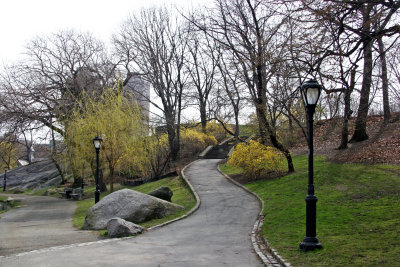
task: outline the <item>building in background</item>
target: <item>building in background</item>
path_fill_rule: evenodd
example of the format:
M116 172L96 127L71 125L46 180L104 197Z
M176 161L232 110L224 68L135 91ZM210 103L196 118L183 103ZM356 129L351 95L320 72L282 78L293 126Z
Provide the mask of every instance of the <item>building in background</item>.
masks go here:
M142 110L146 120L149 121L150 115L150 84L142 79L139 74L135 73L128 73L127 77L124 82L124 90L125 94L133 94L133 95L137 101Z

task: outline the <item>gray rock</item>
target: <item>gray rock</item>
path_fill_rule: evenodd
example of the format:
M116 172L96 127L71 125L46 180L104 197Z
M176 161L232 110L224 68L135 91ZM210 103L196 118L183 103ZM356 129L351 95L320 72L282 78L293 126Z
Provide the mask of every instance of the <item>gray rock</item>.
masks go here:
M172 190L168 187L164 186L162 186L153 191L149 193L149 195L165 200L171 202L171 197L172 199L173 194Z
M57 186L61 183L62 179L60 174L55 165L53 161L49 160L44 160L46 161L35 162L31 164L24 166L17 167L7 171L7 189L17 189L23 192L28 189L38 190L44 188L53 186ZM3 179L0 179L0 187L3 187ZM3 175L0 176L3 177Z
M138 234L143 232L144 228L138 225L120 218L114 218L110 220L109 220L107 224L107 226L108 236L112 238L117 238L130 236Z
M113 218L118 217L134 223L138 223L150 220L156 218L161 218L172 213L174 210L183 209L183 207L133 190L127 189L123 189L112 193L103 198L103 199L89 209L86 214L85 222L83 228L86 229L91 229L98 230L105 229L109 220Z

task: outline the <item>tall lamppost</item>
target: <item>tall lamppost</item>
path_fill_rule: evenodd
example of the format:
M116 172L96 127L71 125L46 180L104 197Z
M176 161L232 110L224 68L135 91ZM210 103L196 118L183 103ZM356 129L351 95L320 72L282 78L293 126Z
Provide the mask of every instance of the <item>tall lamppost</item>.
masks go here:
M96 186L95 195L95 205L100 199L100 193L98 181L99 181L99 154L101 146L103 139L97 136L93 139L93 143L96 151L96 171L95 182Z
M7 176L5 175L7 175L7 171L8 167L6 167L8 166L4 167L4 179L3 188L3 192L7 191L6 190L6 180Z
M304 104L306 109L308 125L308 145L309 149L308 158L308 193L305 199L306 203L306 236L300 244L300 250L304 251L308 251L322 248L321 244L316 237L316 203L318 199L314 194L313 159L313 117L315 109L317 103L321 92L322 86L318 84L316 80L309 80L300 86L300 90Z

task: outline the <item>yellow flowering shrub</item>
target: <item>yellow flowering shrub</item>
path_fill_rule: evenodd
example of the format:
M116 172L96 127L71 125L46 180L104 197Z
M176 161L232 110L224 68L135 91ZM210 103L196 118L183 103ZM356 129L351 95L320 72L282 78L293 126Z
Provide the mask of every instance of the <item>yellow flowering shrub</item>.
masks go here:
M181 142L181 157L190 156L191 156L196 153L199 153L204 150L207 146L212 145L216 145L217 141L214 136L207 135L201 132L199 132L193 129L182 129L181 132L180 138Z
M241 143L237 145L232 155L228 161L227 164L234 167L241 167L244 171L244 175L254 179L258 178L269 173L284 173L284 157L279 151L272 147L265 146L258 142L252 140L248 143Z
M217 120L213 120L208 122L207 121L206 130L206 134L210 136L214 136L218 143L219 142L220 142L227 138L227 133L221 124L216 121ZM202 132L202 125L198 123L194 122L191 124L197 124L197 126L193 129L195 129L199 132ZM229 125L228 124L224 125L231 131L233 131Z

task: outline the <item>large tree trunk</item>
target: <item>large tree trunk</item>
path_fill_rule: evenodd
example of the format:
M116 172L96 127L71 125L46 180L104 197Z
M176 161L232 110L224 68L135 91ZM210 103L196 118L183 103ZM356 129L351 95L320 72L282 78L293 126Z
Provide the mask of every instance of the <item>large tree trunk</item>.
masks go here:
M178 158L180 147L178 138L175 127L175 122L172 115L168 114L166 114L166 120L169 146L170 148L171 156L172 160L176 160Z
M359 105L357 117L355 124L355 130L350 142L358 142L366 140L369 138L367 134L366 127L368 115L369 105L369 99L372 80L373 59L372 56L372 46L373 42L370 38L366 38L363 43L364 60L363 75L362 85Z
M369 100L370 92L372 81L373 59L372 49L374 40L370 37L371 25L371 20L370 13L372 9L372 3L368 3L362 6L363 24L363 29L361 33L362 40L364 61L363 70L363 76L359 107L358 108L358 112L355 124L355 130L351 139L350 142L357 142L367 140L368 138L366 127L368 115L369 105Z
M60 174L60 175L62 179L61 183L62 185L66 183L65 175L60 165L57 160L57 153L56 146L56 142L54 134L54 130L52 128L51 132L52 140L53 141L52 148L51 158Z
M200 115L202 130L202 132L206 134L207 118L206 103L201 102L200 105Z
M234 133L235 135L233 136L238 137L239 137L240 130L239 125L239 110L238 106L234 106L234 110L235 122L235 129Z
M103 169L99 169L99 175L98 180L99 188L100 192L107 192L107 188L105 183L104 180L104 173Z
M384 117L384 121L385 123L389 122L391 115L389 103L388 84L387 68L386 55L385 47L381 38L378 39L379 55L381 63L381 71L382 89L383 103Z
M341 139L341 143L338 149L346 149L348 146L348 136L349 132L348 127L348 123L351 117L352 112L351 107L351 94L354 89L355 85L355 79L356 69L354 68L351 73L350 81L350 85L344 93L344 114L342 132Z
M113 190L114 174L114 172L115 170L113 165L111 164L109 164L109 172L110 170L109 177L109 183L110 191L112 194Z
M265 104L261 103L262 104L256 104L256 112L258 120L259 125L259 129L262 143L266 146L270 141L273 146L283 153L286 158L288 166L288 172L294 172L294 167L291 155L288 149L285 148L281 142L279 142L275 133L271 128L266 116Z

